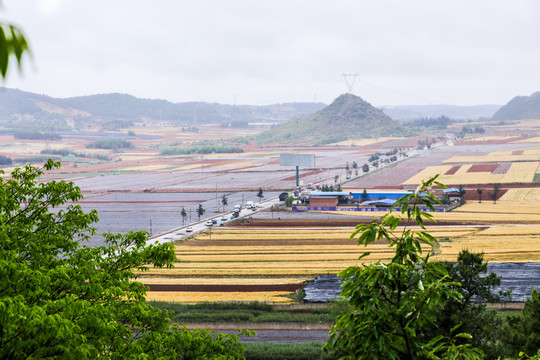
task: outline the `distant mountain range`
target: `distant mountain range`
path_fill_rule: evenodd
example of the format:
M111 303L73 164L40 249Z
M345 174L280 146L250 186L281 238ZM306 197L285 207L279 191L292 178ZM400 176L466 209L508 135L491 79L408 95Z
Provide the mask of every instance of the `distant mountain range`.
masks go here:
M139 122L147 120L160 120L189 126L212 123L284 122L296 116L310 114L319 110L327 105L320 103L287 103L262 106L236 105L224 105L215 103L193 102L173 103L165 100L143 99L125 94L105 94L66 98L56 98L8 88L0 88L0 117L32 117L37 120L74 118L97 122L111 120L121 120L135 122Z
M445 116L452 119L463 120L473 120L491 118L495 112L501 108L501 105L480 105L468 106L446 105L399 105L397 106L384 106L380 108L388 115L394 119L399 120L413 120L423 118L436 118L441 116Z
M511 120L534 119L540 119L540 92L536 92L529 96L516 96L509 102L498 110L492 117L493 120Z
M256 138L257 142L264 144L270 143L304 145L321 145L356 138L374 138L384 136L400 136L407 135L408 131L397 122L381 111L359 97L351 94L343 94L333 101L330 105L310 116L293 120L260 134Z
M58 127L68 128L67 122L76 128L89 124L141 122L152 120L173 123L184 126L189 126L213 123L218 124L236 124L240 126L250 123L260 123L283 124L290 120L294 123L296 119L305 118L325 108L327 104L303 102L275 104L262 106L240 105L230 105L202 102L189 102L173 103L165 100L137 98L131 95L114 93L65 98L58 98L7 88L0 88L0 126L8 122L14 125L21 121L34 124L45 123L50 127L55 128L55 124L64 124ZM435 118L443 115L452 119L486 119L503 120L533 118L540 118L540 91L528 96L517 96L504 106L494 105L461 106L447 105L410 105L384 106L380 108L390 118L398 120L407 120L425 118Z

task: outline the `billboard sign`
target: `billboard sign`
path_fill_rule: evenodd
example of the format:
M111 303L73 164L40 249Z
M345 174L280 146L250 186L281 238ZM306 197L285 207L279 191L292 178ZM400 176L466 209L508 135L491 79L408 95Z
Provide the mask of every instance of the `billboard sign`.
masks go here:
M315 154L280 154L280 166L300 166L315 167Z

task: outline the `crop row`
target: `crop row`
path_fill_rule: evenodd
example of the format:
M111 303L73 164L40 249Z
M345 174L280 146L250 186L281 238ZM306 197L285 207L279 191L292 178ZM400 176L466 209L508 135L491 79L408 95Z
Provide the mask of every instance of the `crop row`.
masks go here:
M503 201L508 200L524 200L535 201L540 200L540 188L517 188L515 189L510 189L499 199Z
M287 297L288 292L148 292L146 299L149 301L156 301L177 302L188 303L211 302L225 302L234 299L234 301L248 302L257 301L277 303L284 303L292 301Z

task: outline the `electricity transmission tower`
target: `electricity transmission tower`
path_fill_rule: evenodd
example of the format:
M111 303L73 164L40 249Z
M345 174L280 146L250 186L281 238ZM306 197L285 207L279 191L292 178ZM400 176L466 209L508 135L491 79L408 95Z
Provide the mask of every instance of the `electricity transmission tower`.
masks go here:
M353 73L355 74L342 74L343 78L348 89L348 93L350 94L354 93L353 92L354 85L358 76L358 73Z

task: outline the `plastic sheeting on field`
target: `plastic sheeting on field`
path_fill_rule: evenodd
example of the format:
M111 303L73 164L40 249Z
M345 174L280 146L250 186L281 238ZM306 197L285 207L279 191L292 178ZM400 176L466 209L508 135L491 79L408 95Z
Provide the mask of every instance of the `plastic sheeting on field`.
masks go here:
M502 277L501 282L501 286L493 289L494 292L511 290L511 299L503 299L503 302L525 302L530 296L532 289L540 289L540 263L488 263L488 272L493 272ZM305 295L304 302L328 302L333 300L339 296L340 292L340 287L343 282L337 275L322 275L307 284L304 288Z

